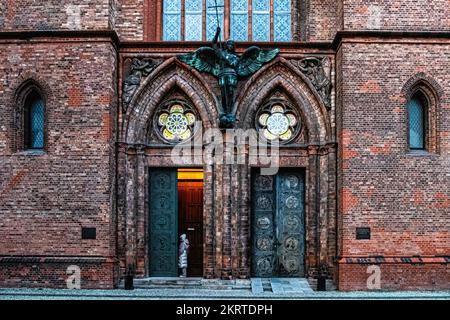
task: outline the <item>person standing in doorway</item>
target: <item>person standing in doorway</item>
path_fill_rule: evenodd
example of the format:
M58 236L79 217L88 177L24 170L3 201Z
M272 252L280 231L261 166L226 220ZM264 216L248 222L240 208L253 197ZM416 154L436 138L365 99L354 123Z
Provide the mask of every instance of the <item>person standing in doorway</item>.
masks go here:
M181 269L181 273L180 277L186 277L187 275L188 260L188 256L189 246L190 246L189 241L187 238L186 234L182 234L180 237L179 252L179 268Z

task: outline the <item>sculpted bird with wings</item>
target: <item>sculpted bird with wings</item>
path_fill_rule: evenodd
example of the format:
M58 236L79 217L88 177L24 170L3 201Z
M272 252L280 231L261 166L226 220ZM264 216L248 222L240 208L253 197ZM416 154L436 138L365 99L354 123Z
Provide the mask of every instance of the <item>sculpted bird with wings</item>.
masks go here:
M221 31L218 27L215 36L212 42L214 47L202 47L192 53L177 56L179 60L193 67L200 72L206 72L211 74L218 78L220 89L221 87L222 105L223 112L220 118L220 126L226 128L234 127L235 117L232 111L233 109L235 92L237 87L238 79L250 76L260 69L265 63L269 62L278 55L280 49L266 50L260 49L259 47L253 46L249 48L239 57L235 52L235 45L233 40L227 40L223 49L219 44L218 39Z

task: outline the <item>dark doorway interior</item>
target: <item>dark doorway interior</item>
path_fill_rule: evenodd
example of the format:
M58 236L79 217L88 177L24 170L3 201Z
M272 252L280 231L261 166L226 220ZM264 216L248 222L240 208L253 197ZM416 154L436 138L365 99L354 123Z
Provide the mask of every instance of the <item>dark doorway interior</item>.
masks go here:
M178 235L186 234L190 244L190 248L188 258L188 264L187 277L203 277L203 173L201 169L178 169Z

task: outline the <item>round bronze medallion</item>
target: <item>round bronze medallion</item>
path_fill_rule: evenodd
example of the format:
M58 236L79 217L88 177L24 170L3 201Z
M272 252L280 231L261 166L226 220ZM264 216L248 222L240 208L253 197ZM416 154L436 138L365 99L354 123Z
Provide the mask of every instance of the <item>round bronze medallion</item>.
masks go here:
M272 242L270 238L266 237L262 237L262 238L257 239L257 244L256 244L258 249L263 251L267 251L267 250L271 249L272 245Z
M285 180L285 186L290 189L293 189L297 187L299 182L298 177L297 177L294 175L289 175Z
M298 249L299 241L297 239L292 237L288 237L285 241L284 245L287 250L292 251L296 250Z
M156 250L160 250L162 251L167 250L167 247L170 242L168 237L165 235L158 235L154 240L152 243L152 247Z
M168 222L168 220L166 216L159 215L155 222L154 221L154 225L160 228L161 229L162 229L167 226Z
M298 207L299 203L298 199L294 196L290 196L286 199L285 203L288 209L294 209Z
M268 176L258 176L255 181L256 187L259 190L271 190L272 188L272 177Z
M285 258L284 266L287 272L290 273L297 273L299 269L299 263L298 259L294 258L295 257L291 257L286 259Z
M170 206L170 201L168 197L164 195L161 195L157 202L159 210L160 209L168 209Z
M261 195L257 198L256 203L258 208L263 210L270 209L272 206L272 202L270 198L266 195Z
M284 219L284 224L288 231L292 231L291 232L296 230L300 224L299 218L297 216L291 215L287 215Z
M257 262L258 275L259 274L270 274L271 272L271 264L270 259L266 257L267 258L260 258Z
M267 217L261 217L257 219L257 226L261 229L268 229L270 227L271 223L270 219Z
M159 174L155 177L155 183L158 188L163 189L169 187L170 178L167 174L163 173Z

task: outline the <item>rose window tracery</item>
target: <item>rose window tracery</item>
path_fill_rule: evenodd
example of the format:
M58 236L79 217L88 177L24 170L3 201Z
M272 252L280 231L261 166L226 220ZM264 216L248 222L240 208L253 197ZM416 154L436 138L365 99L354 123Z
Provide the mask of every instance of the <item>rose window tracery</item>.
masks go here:
M281 143L286 143L293 140L297 136L301 129L301 125L298 114L293 108L284 101L280 100L276 100L268 103L261 108L257 114L256 122L257 128L262 134L264 138L270 141L277 139L279 139Z
M168 142L173 143L181 142L190 139L194 133L194 127L197 117L194 110L187 102L178 100L173 100L163 104L160 108L156 115L156 126L159 130L158 131L162 139Z

